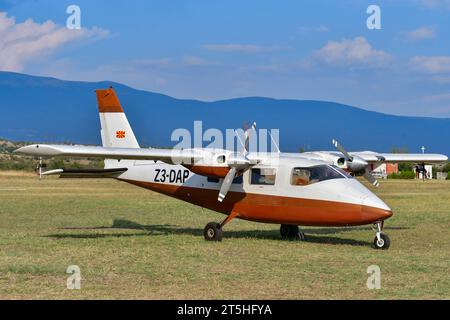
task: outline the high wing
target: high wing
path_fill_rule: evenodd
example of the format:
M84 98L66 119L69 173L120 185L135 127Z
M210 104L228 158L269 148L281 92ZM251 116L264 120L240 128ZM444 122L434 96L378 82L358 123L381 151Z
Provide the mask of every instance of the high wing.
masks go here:
M359 157L363 159L368 163L379 162L393 162L398 163L407 162L418 163L422 162L429 163L442 163L448 161L448 157L446 155L438 154L423 154L419 153L415 154L397 153L379 153L368 151L363 152L350 152L350 155Z
M227 161L219 162L216 154L217 150L212 149L208 150L204 149L152 149L130 148L103 147L93 146L69 145L55 145L35 144L19 148L15 153L42 158L43 157L71 157L100 158L110 160L146 160L161 161L170 164L182 165L197 173L196 165L204 169L206 165L207 170L204 170L198 174L209 176L213 168L225 169L226 173L222 178L224 178L219 194L218 201L222 202L227 194L234 178L260 161L260 159L253 157L249 154L232 153L225 150L219 151L220 158L226 154ZM51 175L58 175L62 178L116 178L129 169L127 168L110 168L106 165L104 169L88 169L76 170L60 169L42 172L41 165L38 167L40 176ZM225 170L219 170L221 173Z
M54 145L36 144L23 147L15 151L17 153L40 158L38 169L39 176L56 174L61 177L74 178L90 178L94 177L105 178L114 178L119 176L128 169L131 164L126 160L137 160L160 161L168 164L183 165L193 172L202 175L223 178L227 182L221 187L218 200L223 201L231 185L232 179L259 162L258 158L252 158L248 152L240 153L234 153L225 150L203 149L145 149L140 147L114 89L111 87L107 89L96 90L97 100L101 126L102 147L97 146L63 145ZM104 169L86 170L74 170L60 169L42 172L43 165L41 159L45 157L67 157L98 158L105 159L105 165ZM248 145L250 133L247 129L244 147Z
M438 154L423 154L419 153L415 154L405 153L379 153L371 151L364 151L360 152L348 152L349 155L353 157L358 157L365 161L369 163L389 162L398 163L406 162L417 163L423 162L428 163L444 163L448 161L448 157L446 155ZM301 154L313 159L319 159L326 160L335 158L337 159L345 157L343 153L336 151L318 151L314 152L306 152Z
M203 159L203 155L201 151L192 149L180 150L182 149L152 149L130 148L115 148L92 146L66 145L54 145L36 144L23 147L15 151L15 153L31 156L44 157L72 157L95 158L123 160L148 160L161 161L170 164L191 164L199 160Z

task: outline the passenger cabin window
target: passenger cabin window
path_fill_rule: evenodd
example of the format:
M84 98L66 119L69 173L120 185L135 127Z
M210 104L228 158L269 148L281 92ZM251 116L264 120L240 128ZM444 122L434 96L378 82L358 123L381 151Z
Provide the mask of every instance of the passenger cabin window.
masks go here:
M292 172L291 179L291 184L297 186L301 186L308 185L322 181L334 179L341 179L348 178L347 174L345 174L338 169L327 165L318 165L318 166L299 168L294 168Z
M256 185L275 185L276 173L276 169L269 168L265 168L263 169L252 169L251 172L251 184Z

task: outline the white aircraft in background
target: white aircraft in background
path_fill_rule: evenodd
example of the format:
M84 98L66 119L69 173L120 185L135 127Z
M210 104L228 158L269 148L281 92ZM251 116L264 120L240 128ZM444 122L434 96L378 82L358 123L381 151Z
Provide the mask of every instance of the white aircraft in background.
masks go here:
M100 115L102 147L89 146L36 144L17 149L17 153L40 157L96 157L105 159L105 169L93 170L74 170L60 169L41 173L47 175L56 174L63 178L112 178L145 188L228 215L221 223L211 222L204 229L204 239L211 241L221 241L223 227L234 218L266 223L280 224L281 238L306 239L298 226L349 226L373 224L377 227L373 244L375 249L388 249L390 244L389 237L382 232L384 221L394 214L385 203L348 173L363 173L368 180L375 184L375 179L368 169L370 163L385 161L417 161L436 162L447 161L447 156L433 155L378 154L371 152L347 153L338 142L333 143L342 152L312 152L299 154L287 153L255 153L247 151L237 152L220 149L197 148L191 149L141 149L113 89L96 91Z

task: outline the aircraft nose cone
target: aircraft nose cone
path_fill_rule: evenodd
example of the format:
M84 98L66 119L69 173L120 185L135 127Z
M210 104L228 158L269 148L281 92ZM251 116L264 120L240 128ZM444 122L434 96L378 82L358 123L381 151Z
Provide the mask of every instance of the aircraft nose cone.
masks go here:
M364 220L373 221L373 222L378 221L384 220L390 218L393 214L392 210L388 210L372 207L366 206L362 206L362 214L364 218Z
M367 219L375 222L376 221L384 220L390 218L393 214L392 210L380 199L374 195L368 197L363 200L362 205L362 215Z

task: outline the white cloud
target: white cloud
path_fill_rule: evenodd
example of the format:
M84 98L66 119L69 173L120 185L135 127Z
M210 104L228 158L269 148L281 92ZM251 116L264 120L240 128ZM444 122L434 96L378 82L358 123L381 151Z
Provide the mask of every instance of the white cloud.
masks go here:
M147 58L143 59L136 59L129 62L129 64L130 64L138 68L147 67L169 67L172 63L172 59L170 58L162 58L154 59L150 58Z
M353 39L345 39L339 42L335 41L329 41L325 46L314 53L314 57L329 64L338 65L356 65L379 66L384 64L391 59L390 55L381 50L375 50L367 40L363 37L357 37Z
M421 71L427 73L435 74L442 73L450 73L450 56L416 56L411 58L411 62L416 70Z
M210 51L231 52L252 53L269 52L278 51L284 48L277 46L262 46L246 44L207 44L202 46L202 48Z
M317 26L303 26L299 28L299 31L304 32L328 32L329 30L330 29L326 26L324 25L321 25Z
M404 38L408 41L414 42L424 40L435 38L436 35L435 28L436 27L424 26L411 31L403 33Z
M447 85L450 84L450 76L447 76L437 75L430 78L435 82L439 84Z
M442 101L450 102L450 93L444 93L442 94L438 94L425 96L423 97L423 101L427 102L431 102Z
M447 8L447 9L450 8L450 0L416 0L420 5L430 9Z
M30 19L22 23L17 23L14 17L8 17L6 12L0 12L0 70L9 71L22 71L26 64L36 58L50 55L58 49L75 41L100 38L108 35L108 31L95 27L91 29L70 30L65 27L57 25L50 20L41 24L37 23Z
M207 60L199 57L193 56L187 56L183 58L182 63L185 66L191 67L210 66L218 66L222 64L217 62Z

